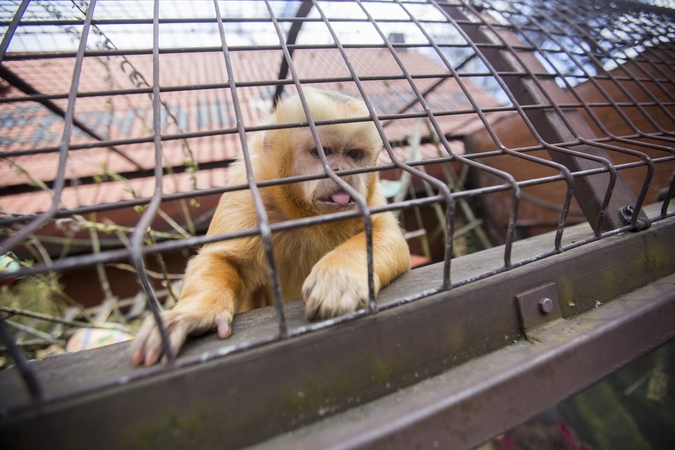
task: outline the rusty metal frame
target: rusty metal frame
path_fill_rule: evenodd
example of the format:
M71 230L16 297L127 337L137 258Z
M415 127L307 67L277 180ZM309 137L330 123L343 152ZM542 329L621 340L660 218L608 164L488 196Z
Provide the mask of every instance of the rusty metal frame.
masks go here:
M525 341L519 341L508 348L476 359L370 403L285 435L279 436L248 448L258 450L284 447L302 449L329 449L358 448L381 449L439 448L466 449L474 448L532 418L534 411L542 411L587 387L590 381L598 381L630 362L635 355L642 355L653 349L653 338L664 342L675 337L671 324L675 317L675 293L672 289L675 277L670 276L627 295L622 299L569 321L560 321L536 333L537 347ZM583 371L583 381L579 376Z
M48 211L35 215L0 218L0 226L25 225L0 244L0 254L10 250L49 222L59 217L131 206L147 206L131 239L131 247L72 257L20 270L19 276L65 270L128 259L136 267L154 316L160 317L156 297L145 270L144 258L157 253L189 248L221 240L257 235L263 239L275 296L275 326L267 326L262 334L243 330L226 346L170 359L169 366L144 370L61 395L33 371L51 364L27 364L2 327L0 338L17 360L19 374L28 390L12 394L21 401L4 409L8 419L0 422L0 432L11 432L46 417L58 424L57 411L81 415L80 405L125 404L113 395L149 388L156 404L162 403L160 392L193 377L209 377L213 368L223 369L233 381L239 364L262 364L266 375L274 369L257 360L262 356L279 359L296 346L308 352L292 358L320 373L316 360L328 364L359 343L384 358L386 364L379 369L389 374L402 363L387 353L376 338L379 332L392 336L400 318L406 314L419 315L410 327L431 327L423 333L403 332L411 341L410 351L422 352L424 364L408 354L406 362L430 376L455 367L457 363L503 347L502 336L518 339L526 325L518 324L513 296L552 280L532 285L531 271L553 276L550 267L563 267L563 262L584 265L584 253L597 264L600 250L647 255L675 242L670 200L675 191L674 178L659 214L648 217L642 209L655 165L675 162L675 130L663 129L645 108L654 105L674 122L673 102L662 102L643 83L674 84L659 64L673 70L674 62L640 56L636 60L649 62L665 79L606 73L592 76L578 59L584 56L561 43L564 27L548 29L541 22L562 23L579 31L575 43L590 42L595 49L603 48L597 38L566 15L544 7L525 24L501 23L488 14L497 10L493 5L462 0L426 2L443 15L443 20L419 20L412 12L419 2L400 0L393 1L409 17L398 20L375 20L368 8L379 0L354 0L366 18L349 20L372 26L384 43L380 47L394 58L403 75L365 77L356 72L345 49L363 46L342 44L317 0L303 1L295 18L277 18L269 0L264 1L281 44L268 47L228 46L223 23L245 19L223 18L215 0L215 20L168 19L159 17L159 0L155 0L152 20L94 20L95 0L90 1L83 21L56 21L84 26L77 51L15 55L6 51L18 27L48 24L21 20L30 0L22 0L0 44L0 62L25 59L75 58L75 68L68 94L46 95L14 79L26 97L0 99L0 103L30 101L49 106L56 100L67 100L64 133L59 146L0 153L0 158L56 153L60 163L53 183L54 199ZM505 246L463 262L492 258L499 264L479 264L481 270L467 276L462 262L451 263L453 239L446 239L443 264L407 275L401 280L416 280L375 300L372 257L372 214L441 202L446 206L446 236L454 236L454 203L460 198L476 198L498 192L508 192L511 200ZM308 324L299 319L300 304L283 304L270 237L274 232L349 218L362 218L366 232L370 308L326 322ZM254 182L245 133L273 128L265 125L244 127L236 89L251 86L276 86L278 96L286 85L296 88L308 118L304 123L282 124L274 128L308 127L314 137L325 171L324 175ZM372 120L382 137L392 165L336 173L328 166L316 128L335 121L313 121L302 92L302 85L340 80L354 82L368 109L369 117L339 121L343 122ZM123 155L121 147L153 142L155 191L151 197L109 205L96 205L68 210L59 208L59 198L66 185L65 165L70 152L109 146ZM246 184L170 195L162 194L162 142L237 133L240 137L247 174ZM257 227L231 233L144 244L144 234L163 202L245 189L252 192L258 217ZM216 85L161 87L159 54L180 52L180 49L159 49L159 29L164 23L208 22L217 24L222 46L194 51L222 52L229 79ZM145 138L107 140L75 145L69 141L72 128L81 126L73 114L77 98L142 93L152 95L154 134ZM320 178L331 178L357 200L359 210L270 224L258 193L259 188ZM226 87L232 94L237 126L226 129L162 135L160 123L161 96L168 92ZM565 181L567 189L556 233L524 257L514 238L522 187ZM135 54L152 56L153 78L151 87L78 93L79 76L86 57ZM346 174L401 169L434 186L437 195L371 208L340 178ZM464 316L457 306L471 303L495 309L485 313L494 329L479 324L475 331L491 343L482 350L460 352L452 364L436 351L424 348L443 327L447 316L452 324ZM383 128L399 119L427 119L448 156L408 164L396 157ZM396 21L415 25L448 73L412 75L396 52L422 46L390 43L379 25ZM85 48L91 25L152 23L154 48L135 51L90 51ZM445 115L476 113L498 150L477 155L455 154L437 119ZM270 49L283 51L278 81L234 82L230 52ZM302 80L294 67L292 56L294 49L338 49L350 76ZM503 184L453 193L445 183L419 170L427 164L455 162L503 180ZM406 80L416 99L396 114L378 114L366 95L363 81ZM538 143L534 147L511 148L501 143L486 114L511 111L518 114ZM517 158L559 171L557 175L518 181L510 173L490 167L481 158L502 155ZM456 82L472 107L465 110L432 112L425 97L447 79ZM605 102L588 104L567 79L577 75L563 73L547 58L554 52L571 60L604 96ZM512 104L483 109L473 97L465 80L472 76L492 76ZM646 268L616 289L600 294L605 302L673 273L673 256L665 253L652 274ZM294 44L299 31L305 22L324 23L335 44L311 46ZM608 131L592 110L602 105L614 108L630 126L633 136L615 136ZM572 229L565 224L574 194L594 232L579 234L576 240L565 239ZM442 24L458 32L466 44L438 44L425 28L427 23ZM642 166L648 170L637 199L621 176L621 170ZM362 379L357 386L360 403L391 394L390 387L370 386ZM657 131L645 132L621 111L625 106L637 108ZM575 292L580 310L561 304L563 318L590 310L589 293ZM445 48L469 48L474 54L455 67L444 53ZM524 32L533 30L544 34L561 48L555 51L542 48ZM596 80L610 80L629 100L618 103ZM621 85L625 81L635 82L651 99L641 103ZM317 415L308 413L271 430L277 433L308 422ZM480 59L488 73L459 72L470 58ZM611 51L604 50L587 54L599 68L603 57L621 63ZM322 357L303 346L331 341L331 351ZM612 152L634 155L639 161L617 165L610 160ZM622 145L638 145L663 152L666 156L655 158ZM605 135L596 138L580 113L582 108ZM394 385L402 389L417 381L403 370ZM519 280L498 299L488 300L509 278ZM415 80L440 77L437 83L422 93ZM275 381L281 396L281 380L291 382L296 373L290 368ZM602 369L605 373L626 360L619 354ZM512 4L505 14L524 15L523 4ZM644 6L653 13L673 19L672 11ZM590 12L587 6L573 5L569 9L580 16ZM530 154L535 150L548 150L553 162ZM631 327L638 316L628 316L616 326ZM663 295L655 301L671 309L672 298ZM568 98L555 80L562 79L575 100ZM291 22L291 32L285 37L280 22ZM608 268L620 272L626 268L613 260ZM620 8L635 10L635 3L619 1ZM250 443L247 436L238 434L232 442ZM7 374L1 382L16 387L16 381ZM550 74L535 54L556 69ZM182 405L182 399L168 399L166 406ZM671 336L665 331L653 339L660 342ZM7 193L28 191L28 186L17 186ZM413 104L419 104L424 112L408 112ZM152 423L147 417L134 416L140 424ZM514 381L528 380L527 368ZM138 165L137 177L150 173ZM165 333L160 324L164 347L169 349ZM108 354L118 359L121 347ZM311 8L320 18L307 18ZM280 412L291 403L278 403ZM624 236L625 231L640 232L634 236ZM233 433L243 433L244 428L232 428ZM270 311L250 313L264 316ZM584 383L596 376L589 373Z

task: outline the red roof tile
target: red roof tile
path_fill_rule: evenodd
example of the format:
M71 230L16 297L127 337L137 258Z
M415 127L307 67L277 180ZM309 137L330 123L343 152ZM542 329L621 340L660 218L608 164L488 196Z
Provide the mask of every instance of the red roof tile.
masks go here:
M160 84L165 91L160 96L171 112L170 118L162 109L162 134L167 137L178 133L233 129L235 121L231 94L227 88L203 89L204 86L228 82L223 52L164 54L160 56ZM114 146L145 169L154 168L154 146L152 142L152 103L147 93L115 95L104 94L92 97L78 97L74 116L104 139L121 140L143 138L146 142ZM58 146L62 138L63 120L40 104L31 102L0 103L0 146L5 153ZM150 55L137 56L86 57L78 90L79 94L147 87L152 84L152 60ZM165 165L181 165L192 156L198 164L235 159L241 152L240 138L236 133L194 138L164 140L162 147ZM43 94L66 95L70 87L74 60L67 58L6 61L2 64ZM62 207L112 202L131 198L130 187L140 196L152 195L154 178L65 188ZM68 179L134 171L137 167L108 148L70 150L66 174ZM236 82L269 82L277 78L282 55L281 51L266 50L247 52L230 52ZM338 50L296 50L292 58L300 80L351 76ZM33 178L47 182L54 179L59 160L58 153L10 157L16 165L2 164L0 186L24 184L29 181L17 166L28 172ZM381 81L363 81L364 90L379 114L398 114L416 96L405 78ZM386 48L346 49L358 77L402 76L402 71ZM270 111L274 86L237 88L245 126L252 126L260 123ZM455 81L450 78L425 97L433 113L471 111L471 105ZM0 197L0 207L4 212L31 213L47 209L51 198L45 193L27 193L18 195ZM437 62L415 50L404 50L397 53L411 75L447 75L447 70ZM483 127L475 114L440 115L436 119L446 134L460 137ZM397 119L395 124L384 125L389 141L401 141L414 132L417 119ZM224 174L222 170L200 170L194 178L198 189L224 185ZM165 175L165 193L193 189L190 175L183 173L175 176L178 187ZM498 106L496 100L469 81L464 83L481 107ZM350 81L314 84L319 88L339 90L359 97L356 84ZM74 126L70 146L97 141ZM423 93L441 78L415 78L415 85ZM425 146L422 151L424 159L437 156L435 146ZM10 88L5 97L26 97L15 88ZM65 110L68 100L56 98L55 103ZM421 106L415 105L406 112L422 112ZM406 157L405 147L395 151ZM286 92L293 92L295 87L286 87ZM175 91L170 90L177 87L188 87ZM429 135L424 126L422 135ZM389 162L384 155L381 162Z

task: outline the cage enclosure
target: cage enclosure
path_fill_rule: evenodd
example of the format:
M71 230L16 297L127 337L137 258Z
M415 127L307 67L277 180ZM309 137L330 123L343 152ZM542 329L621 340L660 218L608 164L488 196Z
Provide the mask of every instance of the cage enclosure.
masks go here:
M675 15L672 2L524 0L186 1L22 1L0 1L0 171L0 333L4 371L0 372L0 440L5 448L55 447L140 448L165 446L291 448L413 447L474 448L592 384L675 336L675 119ZM187 261L204 245L254 237L263 245L272 304L234 315L232 336L222 341L215 333L189 338L179 355L152 367L133 367L128 342L146 316L157 318L179 301ZM302 298L283 302L283 268L274 263L275 240L283 232L357 220L365 237L367 301L361 309L326 320L306 320ZM331 180L338 184L364 174L375 174L386 204L370 205L354 194L354 208L300 218L279 218L263 200L272 189ZM314 139L323 172L256 179L251 143L274 130L304 130ZM331 167L317 133L330 126L354 127L371 123L383 144L374 164L350 169ZM411 269L376 294L373 220L385 214L394 214L409 245ZM219 203L243 194L255 205L255 224L231 231L206 233ZM306 100L312 89L339 93L363 101L364 113L354 117L314 118ZM272 123L269 119L279 102L297 95L306 120ZM161 321L158 327L164 350L171 346ZM244 181L232 182L235 168L243 165Z

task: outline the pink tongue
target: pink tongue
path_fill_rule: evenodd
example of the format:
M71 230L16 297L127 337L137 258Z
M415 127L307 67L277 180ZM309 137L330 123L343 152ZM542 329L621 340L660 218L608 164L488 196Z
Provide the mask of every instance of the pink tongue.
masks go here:
M349 203L351 199L349 195L345 192L343 191L339 191L331 195L331 199L336 203L340 205L345 205Z

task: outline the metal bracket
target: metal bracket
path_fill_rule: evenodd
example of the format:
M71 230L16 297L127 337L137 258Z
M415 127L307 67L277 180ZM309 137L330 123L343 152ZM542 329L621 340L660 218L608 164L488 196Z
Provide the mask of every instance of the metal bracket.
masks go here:
M521 293L516 294L516 300L520 320L522 328L526 335L531 330L542 326L547 323L562 317L556 284L552 282Z

